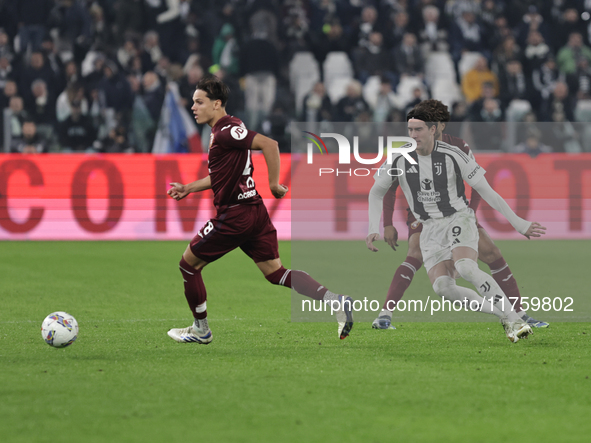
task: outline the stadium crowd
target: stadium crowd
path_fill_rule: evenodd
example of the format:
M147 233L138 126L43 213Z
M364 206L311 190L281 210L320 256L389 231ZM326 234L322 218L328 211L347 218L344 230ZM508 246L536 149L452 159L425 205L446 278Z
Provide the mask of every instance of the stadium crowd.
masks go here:
M424 98L438 98L452 109L452 122L480 122L479 136L490 141L498 131L497 125L507 121L523 122L510 150L535 154L552 151L580 152L586 148L583 123L591 119L591 0L284 0L0 0L0 138L6 152L151 152L166 92L171 81L177 84L183 106L190 112L192 91L200 78L209 73L222 77L232 90L227 110L245 121L246 126L277 139L283 151L289 149L289 122L403 122L406 111Z

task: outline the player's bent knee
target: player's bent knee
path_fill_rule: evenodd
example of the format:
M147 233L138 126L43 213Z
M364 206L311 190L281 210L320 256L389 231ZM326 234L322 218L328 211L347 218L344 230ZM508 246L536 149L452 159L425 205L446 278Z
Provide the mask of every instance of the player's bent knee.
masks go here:
M467 258L463 258L455 261L455 267L461 277L468 281L472 281L478 273L479 269L477 264L474 260Z
M484 251L480 252L479 253L479 259L485 263L490 264L501 258L502 256L500 249L495 245L493 245L493 247Z
M414 248L410 247L408 251L407 256L411 257L417 260L422 263L423 259L422 254L420 250L420 248Z
M440 276L434 281L433 285L433 289L435 293L443 298L452 299L454 293L453 288L456 284L454 279L448 276Z

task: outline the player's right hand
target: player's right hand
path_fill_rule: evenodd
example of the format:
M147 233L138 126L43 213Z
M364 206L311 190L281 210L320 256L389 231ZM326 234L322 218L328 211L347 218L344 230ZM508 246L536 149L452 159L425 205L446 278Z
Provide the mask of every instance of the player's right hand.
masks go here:
M369 234L366 238L366 244L367 248L373 252L377 252L378 250L373 244L373 242L378 240L380 236L376 233L372 233L374 234Z
M186 186L180 183L178 183L174 182L169 185L173 187L167 191L167 194L171 197L177 201L178 201L187 196L189 193L186 188Z
M528 238L528 240L532 237L540 237L545 234L546 228L539 223L537 222L532 222L530 225L529 230L528 228L527 232L523 235Z
M272 194L276 199L280 199L284 197L288 191L288 187L284 185L280 184L278 184L270 187Z
M384 239L387 244L390 245L393 250L396 251L396 247L398 247L397 241L398 237L397 229L393 226L386 226L384 229Z

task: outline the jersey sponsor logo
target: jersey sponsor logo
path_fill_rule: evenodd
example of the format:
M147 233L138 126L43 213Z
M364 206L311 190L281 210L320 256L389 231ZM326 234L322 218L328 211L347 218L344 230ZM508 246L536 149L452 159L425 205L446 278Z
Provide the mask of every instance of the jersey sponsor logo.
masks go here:
M255 187L255 183L253 178L251 177L249 177L246 182L247 189L248 188L253 188Z
M418 191L417 194L417 201L423 203L436 203L441 201L440 192L432 191Z
M405 172L407 173L418 173L418 171L414 165Z
M442 173L443 165L441 162L435 162L434 164L436 172L436 173L439 177Z
M247 199L253 197L257 195L257 191L255 189L239 194L236 199L240 200Z
M481 169L480 165L479 165L468 175L468 179L469 179L473 178L476 175L477 171Z
M235 139L238 140L242 140L246 137L248 132L246 128L244 127L238 126L234 126L230 131L231 136Z
M424 179L421 183L421 187L426 191L430 191L431 190L432 180L428 179Z

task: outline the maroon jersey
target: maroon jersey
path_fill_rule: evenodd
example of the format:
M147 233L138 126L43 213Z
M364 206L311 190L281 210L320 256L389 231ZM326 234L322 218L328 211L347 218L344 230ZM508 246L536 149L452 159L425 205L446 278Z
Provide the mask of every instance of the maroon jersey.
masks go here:
M395 182L388 191L384 197L383 204L383 223L384 227L393 225L393 215L397 186L398 188L398 181ZM470 147L463 139L447 134L442 134L442 141L451 145L459 148L466 154L471 155ZM476 212L482 197L473 188L472 190L469 206ZM416 219L408 207L407 209L408 215L407 220L407 224L412 224Z
M234 116L226 115L218 120L212 128L209 149L209 172L214 198L214 204L218 212L222 211L231 206L240 204L245 205L262 204L262 199L256 190L254 180L252 176L254 168L251 159L251 145L256 132L247 130L242 121Z

